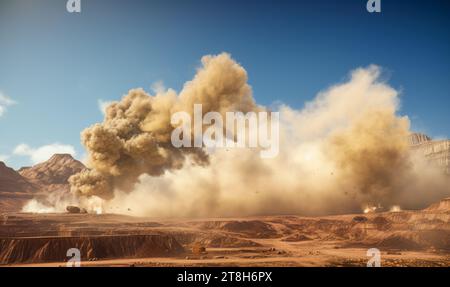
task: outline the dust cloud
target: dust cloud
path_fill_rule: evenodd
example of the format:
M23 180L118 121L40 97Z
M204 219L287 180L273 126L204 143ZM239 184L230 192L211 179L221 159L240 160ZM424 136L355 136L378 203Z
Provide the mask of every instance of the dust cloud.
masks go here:
M166 217L243 216L249 215L286 214L316 215L359 212L369 204L390 208L397 205L403 209L423 207L450 194L448 178L420 157L412 153L408 145L410 123L408 117L399 115L399 93L380 78L381 68L375 65L352 71L346 81L332 86L321 92L300 110L281 104L277 109L280 114L280 153L273 159L260 159L259 149L243 148L210 150L194 148L173 148L169 137L175 127L171 125L170 116L177 111L185 111L192 114L194 104L203 104L203 113L214 111L224 114L230 111L248 112L267 109L255 103L246 71L226 53L215 56L205 56L193 80L186 83L179 95L173 90L161 90L155 95L150 95L141 89L132 90L120 101L112 104L107 108L104 121L89 128L82 132L82 142L89 155L89 169L70 178L72 194L79 199L88 198L100 200L103 212L120 213L141 216Z

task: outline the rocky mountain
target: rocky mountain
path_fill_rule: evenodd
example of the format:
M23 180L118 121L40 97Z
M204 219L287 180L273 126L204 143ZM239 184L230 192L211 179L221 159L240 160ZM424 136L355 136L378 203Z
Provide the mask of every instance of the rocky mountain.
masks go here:
M17 172L13 169L8 167L2 162L0 162L0 192L4 193L7 192L29 192L34 190L36 188L31 183L24 178Z
M17 172L13 169L8 167L2 162L0 162L0 212L7 211L13 211L20 210L23 204L28 200L32 198L32 194L38 189L34 185L24 178Z
M20 211L25 203L32 198L39 196L44 196L52 191L69 191L68 178L86 168L82 163L74 159L71 155L65 154L56 154L47 161L31 167L22 168L17 171L8 167L2 162L0 162L0 212L7 211Z
M87 168L79 161L74 159L71 155L67 154L56 154L47 161L36 165L32 167L26 167L19 170L20 175L29 181L41 187L45 187L51 185L63 185L68 184L68 178L73 175Z

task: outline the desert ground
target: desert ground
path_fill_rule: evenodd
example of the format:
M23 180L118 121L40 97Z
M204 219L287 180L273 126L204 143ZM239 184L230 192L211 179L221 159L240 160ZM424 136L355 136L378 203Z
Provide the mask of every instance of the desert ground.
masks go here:
M81 266L301 266L346 266L365 267L370 257L366 256L369 248L377 248L381 253L381 266L450 266L450 198L444 199L423 210L341 215L318 217L306 217L298 215L288 215L228 218L169 219L165 218L144 218L113 214L92 214L70 209L65 213L23 213L23 206L31 199L45 199L48 194L61 194L70 190L67 178L87 168L68 154L56 154L47 161L36 165L15 170L0 161L0 266L65 266L68 260L67 251L73 248L79 249L81 254Z
M149 266L284 266L344 266L365 267L369 258L366 253L369 248L378 248L381 253L381 266L427 266L450 267L450 199L445 199L423 210L329 216L322 217L280 216L267 216L243 218L173 219L141 218L109 214L98 215L90 214L44 214L4 213L0 219L0 266L66 266L68 248L78 248L81 252L82 266L128 266L132 267Z

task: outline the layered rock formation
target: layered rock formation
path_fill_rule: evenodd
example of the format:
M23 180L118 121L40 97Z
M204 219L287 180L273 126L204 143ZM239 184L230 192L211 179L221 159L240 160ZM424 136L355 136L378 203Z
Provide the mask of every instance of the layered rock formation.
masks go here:
M430 163L435 164L442 168L447 174L450 174L450 140L432 140L429 136L419 133L411 134L409 140L412 150L421 154L427 159Z
M63 262L67 260L67 250L74 248L79 248L83 261L95 259L122 258L141 258L159 256L171 256L180 254L184 251L183 247L170 235L158 234L148 234L146 235L97 236L82 237L24 238L6 238L0 239L0 264L21 263L31 262L35 263L40 262Z

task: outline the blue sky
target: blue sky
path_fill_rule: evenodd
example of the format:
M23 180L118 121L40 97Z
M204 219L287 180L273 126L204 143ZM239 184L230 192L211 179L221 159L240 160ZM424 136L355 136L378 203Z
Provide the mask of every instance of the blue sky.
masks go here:
M227 0L154 0L81 0L83 10L79 15L66 12L66 0L0 0L0 106L5 111L0 113L0 160L6 158L7 163L16 168L33 163L33 156L42 147L57 143L66 148L72 146L80 159L84 152L79 139L80 130L103 119L97 104L99 100L117 100L131 88L140 87L149 90L153 83L163 81L164 85L179 91L184 82L192 78L201 56L227 51L246 68L257 102L266 105L280 101L299 109L321 90L346 78L351 69L375 63L383 67L390 84L403 92L401 113L409 116L415 129L437 137L450 137L450 32L450 1L422 1L382 0L382 14L369 14L366 10L366 0L317 0L305 1ZM11 154L19 144L26 144L28 148L22 148L21 156Z

